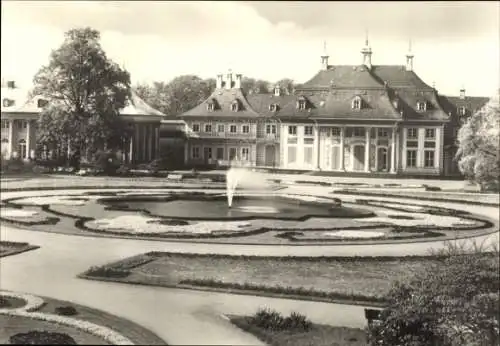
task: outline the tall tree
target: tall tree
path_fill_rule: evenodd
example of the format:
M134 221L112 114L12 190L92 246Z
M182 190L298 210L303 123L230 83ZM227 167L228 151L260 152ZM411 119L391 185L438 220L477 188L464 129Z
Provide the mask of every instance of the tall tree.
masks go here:
M215 88L215 79L201 79L200 77L192 75L184 75L175 78L168 83L160 82L154 82L153 85L139 85L134 88L137 94L153 107L168 115L178 115L194 107L206 99L212 93Z
M295 84L293 80L288 78L284 78L275 83L277 84L275 85L279 85L282 92L283 92L286 94L293 94L295 89Z
M271 86L270 82L263 80L246 77L243 77L241 83L241 87L243 91L247 94L251 93L260 94L265 94L269 93Z
M128 132L127 127L119 120L119 110L125 107L127 101L130 96L130 75L107 57L100 44L100 33L92 28L80 28L66 31L64 43L57 49L52 51L49 64L41 68L34 78L35 87L33 93L42 96L48 100L49 104L43 111L39 121L37 133L39 144L53 146L70 141L72 148L86 148L91 153L104 148L119 148Z
M499 146L500 136L500 107L498 97L491 99L484 107L473 115L460 129L458 135L459 149L458 147L457 157L459 161L459 167L464 175L470 179L478 183L483 188L494 187L498 188L500 171L500 150Z

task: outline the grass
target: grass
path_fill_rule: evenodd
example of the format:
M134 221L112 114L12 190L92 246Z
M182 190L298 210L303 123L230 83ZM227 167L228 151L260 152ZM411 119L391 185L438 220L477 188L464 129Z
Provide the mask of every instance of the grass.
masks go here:
M233 291L251 291L246 294L253 294L260 292L282 295L305 296L311 299L326 300L344 300L352 302L354 300L381 302L391 286L393 280L404 279L408 274L425 269L430 263L439 259L392 258L350 259L330 257L318 258L266 258L243 256L218 256L154 252L132 257L128 261L135 265L130 265L125 261L109 264L104 267L120 271L126 271L130 274L112 280L123 282L171 287L180 286L190 286ZM87 278L100 279L94 273ZM106 274L106 269L99 271Z
M257 338L271 346L350 346L367 346L366 333L361 329L342 327L336 327L327 325L313 324L308 331L289 331L285 330L279 331L266 329L257 326L252 323L252 318L247 316L229 316L231 322L239 328L256 336Z
M0 258L21 253L40 248L37 246L31 245L27 243L14 242L6 241L0 241Z

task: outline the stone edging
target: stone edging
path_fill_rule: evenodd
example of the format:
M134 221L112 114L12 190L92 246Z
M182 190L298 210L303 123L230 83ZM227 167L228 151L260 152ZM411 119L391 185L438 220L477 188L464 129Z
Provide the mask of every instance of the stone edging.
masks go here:
M4 308L0 310L1 315L25 317L37 320L44 321L67 326L75 328L99 337L112 344L117 345L134 345L134 343L129 339L109 328L86 321L53 314L36 312L44 303L43 299L33 295L22 293L17 293L5 291L0 291L0 296L4 296L22 299L28 303L24 306L19 308L13 309Z

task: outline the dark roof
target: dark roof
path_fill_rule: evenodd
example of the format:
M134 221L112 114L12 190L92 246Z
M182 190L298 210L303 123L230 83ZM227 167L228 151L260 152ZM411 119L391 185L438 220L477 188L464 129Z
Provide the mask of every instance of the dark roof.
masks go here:
M300 86L300 89L317 88L328 88L332 87L341 88L358 88L362 89L367 88L379 88L383 86L370 72L364 65L337 65L333 66L329 66L327 70L320 71L311 79Z
M477 97L465 96L465 99L458 96L442 96L447 99L449 103L455 108L451 111L456 111L460 107L465 107L468 112L474 113L480 109L489 101L489 97Z
M207 99L195 107L179 115L180 118L187 117L236 117L253 118L261 116L252 109L241 89L230 89L218 88ZM239 103L239 112L232 111L231 106L235 101ZM214 103L215 108L212 112L208 110L208 103Z
M394 97L399 100L399 106L403 113L404 120L435 120L448 121L450 117L448 113L443 108L437 96L437 93L433 90L427 90L427 91L412 89L406 89L398 89L394 91ZM420 102L426 102L426 111L419 111L417 104Z
M394 88L406 88L429 89L433 89L419 78L417 74L413 71L407 71L404 65L376 65L372 67L371 72L380 80L383 85L384 81L388 83L389 87Z

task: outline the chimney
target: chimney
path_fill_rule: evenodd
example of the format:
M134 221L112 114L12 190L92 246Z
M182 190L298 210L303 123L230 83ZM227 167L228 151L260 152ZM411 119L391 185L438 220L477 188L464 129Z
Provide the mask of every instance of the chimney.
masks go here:
M463 86L460 90L460 99L464 100L466 96L465 93L465 89Z
M10 89L14 89L16 88L15 81L7 81L7 87Z
M276 96L280 96L281 94L281 89L279 85L277 84L274 89L274 95Z
M216 88L218 89L222 88L223 76L222 74L218 74L217 76L216 83Z
M241 74L236 74L235 87L236 89L240 89L241 88L241 84L242 76Z
M227 75L226 82L226 89L232 89L233 86L232 73L230 70Z

